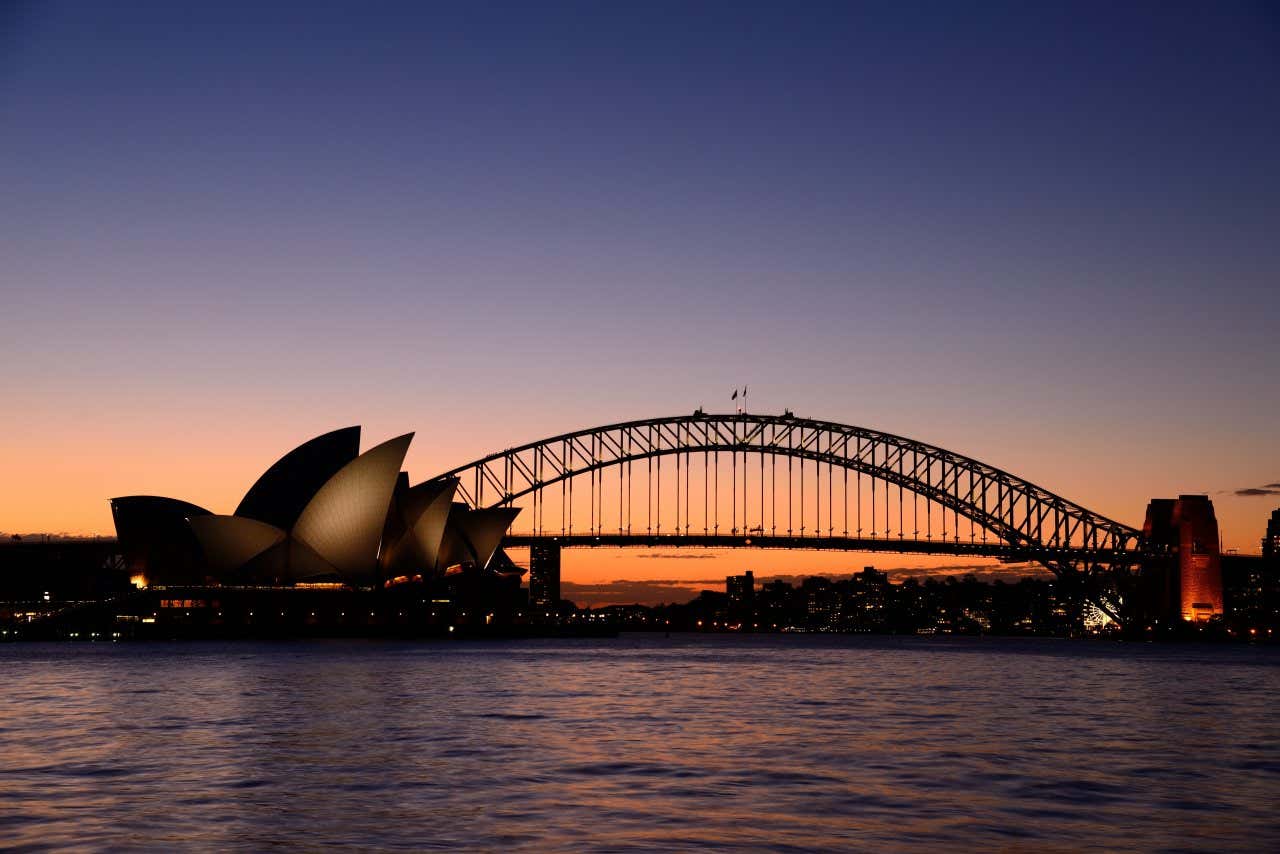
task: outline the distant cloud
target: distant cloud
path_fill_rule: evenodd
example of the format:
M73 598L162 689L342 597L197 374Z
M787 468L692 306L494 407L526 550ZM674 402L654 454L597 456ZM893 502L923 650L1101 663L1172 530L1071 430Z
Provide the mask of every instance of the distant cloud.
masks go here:
M1027 578L1038 578L1047 579L1053 577L1053 573L1045 567L1037 563L1019 563L999 565L984 564L911 567L884 570L891 580L900 581L909 578L921 579L972 576L983 582L1003 581L1014 582Z
M1235 490L1234 495L1242 497L1275 496L1280 496L1280 483L1271 483L1261 487L1244 488Z
M1051 578L1053 573L1038 563L1019 563L994 565L990 563L927 565L881 569L892 581L898 582L911 578L921 579L972 576L981 581L1016 581L1026 578ZM762 583L778 580L793 584L801 583L805 578L818 576L836 580L849 578L857 573L811 573L799 575L780 575L764 577L757 576L757 581Z

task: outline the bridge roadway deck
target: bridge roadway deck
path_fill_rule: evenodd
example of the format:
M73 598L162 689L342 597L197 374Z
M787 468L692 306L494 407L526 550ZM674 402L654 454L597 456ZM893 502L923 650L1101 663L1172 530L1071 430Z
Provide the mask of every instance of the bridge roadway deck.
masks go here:
M548 534L514 533L504 538L503 545L509 548L527 547L536 543L555 543L564 548L603 547L761 548L772 549L821 550L938 554L996 558L1012 561L1079 561L1120 564L1137 563L1143 556L1142 552L1075 549L1054 549L1011 545L1004 542L955 540L923 540L892 537L792 536L763 535L615 533Z

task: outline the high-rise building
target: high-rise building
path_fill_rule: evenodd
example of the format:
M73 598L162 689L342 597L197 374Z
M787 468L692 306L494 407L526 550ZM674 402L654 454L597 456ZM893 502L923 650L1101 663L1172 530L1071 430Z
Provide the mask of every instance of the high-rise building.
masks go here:
M530 547L529 591L531 607L557 609L560 599L560 546L556 543L536 543Z
M876 624L883 616L890 587L890 583L886 574L878 571L872 566L865 566L861 574L852 579L856 600L856 610L853 616L857 623L865 625Z
M1262 542L1262 555L1268 560L1280 560L1280 509L1275 509L1268 522L1265 535Z
M754 603L754 579L753 572L749 570L742 575L726 576L726 592L729 602L730 609L737 609L748 608Z

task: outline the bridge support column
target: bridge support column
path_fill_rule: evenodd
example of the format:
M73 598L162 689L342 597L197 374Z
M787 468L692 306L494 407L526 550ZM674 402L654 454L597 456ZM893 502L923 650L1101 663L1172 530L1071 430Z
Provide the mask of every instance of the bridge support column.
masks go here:
M1223 589L1218 527L1212 502L1206 495L1182 495L1175 499L1153 499L1148 506L1143 532L1148 543L1165 548L1166 556L1145 561L1143 567L1143 597L1147 612L1171 623L1179 620L1200 623L1223 615Z

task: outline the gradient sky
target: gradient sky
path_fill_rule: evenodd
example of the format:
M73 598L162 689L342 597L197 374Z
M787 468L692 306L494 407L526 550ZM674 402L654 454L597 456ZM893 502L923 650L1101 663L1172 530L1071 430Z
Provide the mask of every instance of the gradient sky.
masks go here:
M1253 551L1279 495L1234 496L1280 478L1280 16L1276 6L1223 3L820 4L816 3L49 3L0 5L0 530L110 533L110 495L169 494L227 513L264 467L300 440L349 423L365 424L365 444L417 429L408 467L424 477L500 448L591 424L730 406L729 390L748 383L753 411L782 410L906 434L994 463L1116 519L1139 525L1149 497L1211 492L1228 546ZM750 565L762 572L821 566L830 559L782 553L671 561L589 552L568 573L581 579L715 577Z

